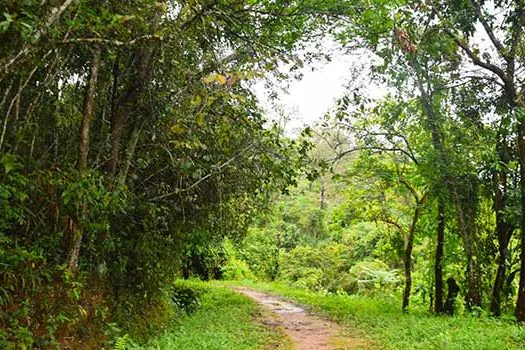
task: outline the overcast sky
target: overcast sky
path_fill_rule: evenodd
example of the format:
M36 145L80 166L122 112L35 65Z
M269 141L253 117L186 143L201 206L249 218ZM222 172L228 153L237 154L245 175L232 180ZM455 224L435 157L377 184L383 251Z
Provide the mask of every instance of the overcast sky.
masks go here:
M254 85L254 90L270 118L275 119L279 118L279 108L291 119L285 125L286 134L290 136L297 135L304 126L314 124L332 108L337 99L343 96L345 92L358 86L363 87L369 95L376 97L384 95L384 89L371 83L370 74L370 66L374 60L372 54L363 50L355 51L349 55L336 47L334 43L327 43L327 50L331 52L332 58L330 62L316 63L312 65L305 65L301 71L304 77L300 80L293 80L282 84L283 89L278 89L278 100L271 103L268 97L269 91L264 85L264 81Z

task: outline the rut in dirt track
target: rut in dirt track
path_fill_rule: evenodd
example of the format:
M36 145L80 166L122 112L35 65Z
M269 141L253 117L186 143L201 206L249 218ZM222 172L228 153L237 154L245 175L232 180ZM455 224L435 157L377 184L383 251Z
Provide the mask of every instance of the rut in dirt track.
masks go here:
M298 350L332 350L355 349L365 349L369 348L363 340L359 339L353 338L345 334L345 329L337 324L308 313L302 308L271 295L259 292L243 287L238 287L234 290L251 298L265 309L271 313L262 322L270 326L282 327L284 331L290 338L293 344L293 349Z

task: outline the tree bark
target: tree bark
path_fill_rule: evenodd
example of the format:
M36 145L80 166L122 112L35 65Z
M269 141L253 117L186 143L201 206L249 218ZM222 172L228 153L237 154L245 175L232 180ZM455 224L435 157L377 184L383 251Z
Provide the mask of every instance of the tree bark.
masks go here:
M511 225L506 222L503 213L506 206L507 176L503 171L496 171L493 177L494 193L494 205L493 205L496 216L496 227L495 232L498 239L498 248L499 252L498 259L498 266L496 276L493 286L489 310L496 316L500 316L501 312L501 293L504 286L506 275L506 271L507 249L513 229ZM502 157L499 157L504 161L506 160Z
M132 81L125 96L119 102L112 114L110 142L110 155L108 165L108 173L116 176L118 167L119 159L124 131L128 118L134 114L138 104L148 83L147 79L150 72L151 62L153 51L153 47L148 47L139 51L138 56L138 72L131 77Z
M409 305L411 292L412 282L411 272L412 268L412 258L413 246L415 234L416 226L420 216L421 207L423 203L423 200L418 200L416 205L417 205L413 216L411 225L409 229L409 233L405 247L404 258L405 282L405 286L403 296L402 310L406 312Z
M143 120L138 127L134 127L125 153L125 157L126 157L124 166L119 174L119 179L120 183L124 184L130 169L139 139L145 123Z
M443 187L445 187L447 178L445 175L447 161L439 129L437 118L431 103L431 98L424 87L420 75L421 68L415 59L413 62L417 76L417 81L421 96L421 103L426 117L426 121L431 133L432 141L432 145L438 161L438 179L439 183L442 188L438 188L438 204L437 227L437 239L435 263L434 269L435 273L435 313L441 313L444 311L443 296L443 263L445 227L444 217L445 207L443 196Z
M445 217L445 207L443 199L439 197L438 202L437 225L437 237L436 250L434 270L435 272L435 294L434 311L439 314L444 312L443 295L443 267L444 245Z
M77 270L80 253L81 244L83 236L82 231L78 229L74 223L72 218L68 218L70 227L69 233L71 238L70 245L68 251L68 259L67 257L68 264L68 268L71 272L75 272Z
M82 125L80 131L80 153L78 167L79 171L84 171L87 167L90 144L90 129L93 118L93 111L96 89L101 59L101 50L97 46L94 50L90 76L84 101Z
M520 276L515 314L519 322L525 322L525 120L525 116L521 116L522 112L520 107L518 111L520 122L518 136L518 146L520 165L520 182L519 182L521 198L521 219L520 224L521 234L521 242L520 247L521 251L520 256L521 263L520 264Z
M93 118L93 109L99 70L100 66L100 59L101 53L100 48L95 48L91 65L90 76L86 90L83 111L83 118L79 136L79 144L80 151L78 165L78 169L81 173L85 171L87 167L89 148L89 134L91 122ZM81 244L83 236L82 228L74 222L74 218L68 218L68 223L70 240L67 255L68 267L70 271L76 271L78 264L80 253ZM87 205L83 202L82 209L84 215L87 211Z
M490 312L496 316L501 316L501 293L504 286L506 271L506 249L500 250L498 261L498 267L492 291L490 306Z
M469 217L466 217L460 195L456 184L453 184L453 191L455 199L457 220L467 260L466 272L467 280L467 291L466 300L468 309L470 309L474 306L481 306L482 300L479 288L480 284L478 278L479 276L475 260L475 249L473 236L473 227L475 219L474 213L469 211ZM468 194L466 200L468 202L472 201L471 194ZM466 205L468 206L474 205L470 203Z

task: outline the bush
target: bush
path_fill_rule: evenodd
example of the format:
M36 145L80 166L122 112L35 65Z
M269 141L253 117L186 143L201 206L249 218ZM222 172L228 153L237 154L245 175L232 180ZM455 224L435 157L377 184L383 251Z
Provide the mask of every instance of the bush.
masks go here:
M227 263L221 270L223 279L230 280L238 280L251 279L255 279L255 276L250 269L248 265L245 261L239 260L235 258L231 258Z
M374 260L370 261L365 261L355 264L350 270L350 277L355 279L357 286L357 290L359 293L368 294L380 291L391 291L400 285L401 281L398 270L390 270L387 264L379 260Z
M248 266L254 273L257 277L271 280L275 279L278 272L279 262L279 242L278 238L281 233L276 233L273 230L253 228L249 230L248 234L243 243L242 249L239 252L239 256L242 260L247 262Z
M234 280L255 279L255 276L250 269L246 262L237 258L237 254L235 249L233 245L229 240L225 240L224 245L224 249L228 257L228 261L221 269L222 274L222 278L228 280Z
M337 283L338 279L348 271L351 265L350 252L349 248L343 244L331 242L331 243L316 247L307 245L299 246L287 252L283 253L280 259L280 263L281 269L280 278L293 283L299 286L314 290L320 290L337 291L342 287Z
M201 303L201 298L205 291L202 287L198 287L195 285L190 284L184 281L176 281L173 286L172 295L172 300L177 309L182 312L189 314L195 311L200 307Z

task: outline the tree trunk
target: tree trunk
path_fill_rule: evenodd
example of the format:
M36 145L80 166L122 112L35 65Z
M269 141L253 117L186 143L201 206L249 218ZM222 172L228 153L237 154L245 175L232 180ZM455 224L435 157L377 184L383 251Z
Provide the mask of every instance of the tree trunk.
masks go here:
M490 312L497 316L501 316L501 292L504 286L506 271L506 249L500 249L498 263L498 267L496 276L492 292L490 306Z
M521 219L520 223L521 235L521 242L520 247L521 251L520 256L520 276L515 314L519 322L525 322L525 117L520 114L524 113L518 107L519 118L520 120L518 136L518 146L520 165L520 182L519 182L521 198Z
M446 185L446 165L447 161L440 134L437 118L431 103L431 98L424 87L420 77L421 69L414 59L414 65L417 75L418 85L421 95L421 103L426 116L426 121L431 132L433 148L438 162L438 177L441 188L438 188L438 201L437 234L437 241L435 263L434 269L435 273L435 313L441 313L444 311L443 298L443 273L444 235L445 231L444 214L445 208L443 196L443 189Z
M437 238L436 251L434 271L435 271L435 294L434 311L439 314L444 312L443 295L443 268L444 242L445 220L445 207L443 199L439 198L438 202L437 225Z
M71 238L70 246L68 252L68 269L73 272L77 270L80 253L81 244L82 240L82 232L73 224L73 219L69 218L72 229L69 233Z
M402 309L405 313L409 305L412 283L412 277L411 273L412 267L412 256L415 234L417 225L420 215L422 206L426 201L426 194L421 197L418 194L415 188L411 186L400 174L400 182L405 185L407 189L411 192L414 198L416 206L413 214L411 223L408 230L408 235L402 235L405 237L404 252L404 262L405 282L405 286L403 296ZM402 226L399 226L400 233L403 234Z
M93 118L93 108L100 65L101 50L97 46L94 50L90 76L84 101L82 125L80 131L80 153L78 167L79 171L84 171L87 167L90 144L90 128Z
M467 260L466 272L467 280L467 294L466 296L467 308L470 309L474 306L481 306L482 301L479 286L477 267L475 261L475 251L473 239L472 227L471 227L476 217L469 217L469 223L467 223L461 199L456 185L453 186L453 192L455 197L457 220ZM471 197L465 200L470 201ZM473 216L473 213L468 213L472 216Z
M474 306L482 306L482 297L480 292L479 287L478 275L474 258L472 253L467 253L467 268L466 272L467 276L467 288L468 286L467 295L467 308L470 310Z
M78 168L81 173L86 170L89 150L89 134L91 122L93 118L93 108L100 65L100 60L101 52L99 48L95 48L93 55L93 59L91 63L91 70L84 101L83 118L79 136L80 153L79 156ZM67 260L68 262L68 267L70 271L76 271L78 264L83 233L81 227L76 225L73 218L68 218L69 233L71 238L69 243ZM83 203L83 213L87 213L87 207L86 203Z
M319 181L319 207L322 211L323 210L326 208L325 195L325 186L323 176L322 178L322 174L318 179Z
M138 52L138 70L136 74L131 77L132 81L126 94L119 102L112 114L110 142L110 155L108 165L108 173L115 176L117 173L123 135L125 127L129 117L136 113L136 109L148 83L147 79L150 72L151 64L151 59L153 55L153 47L148 47Z
M125 153L126 158L124 167L122 169L119 175L119 179L120 183L124 184L130 169L135 152L139 139L145 123L143 120L138 127L133 128L129 143Z
M448 292L446 300L444 307L444 312L448 313L452 317L454 313L454 303L457 296L460 290L460 289L455 280L452 276L447 279L448 291Z
M402 310L406 312L409 305L412 283L411 271L412 267L412 258L413 246L415 234L416 226L419 219L422 202L418 200L417 205L414 213L409 231L409 233L405 247L404 258L405 282L405 286L403 296Z
M496 235L498 239L498 248L499 252L498 261L498 267L492 291L490 306L490 310L495 316L500 316L501 312L501 293L504 286L506 275L506 270L507 250L510 236L513 230L512 226L505 222L503 211L506 206L507 177L504 172L496 172L493 177L494 191L494 209L496 216Z

